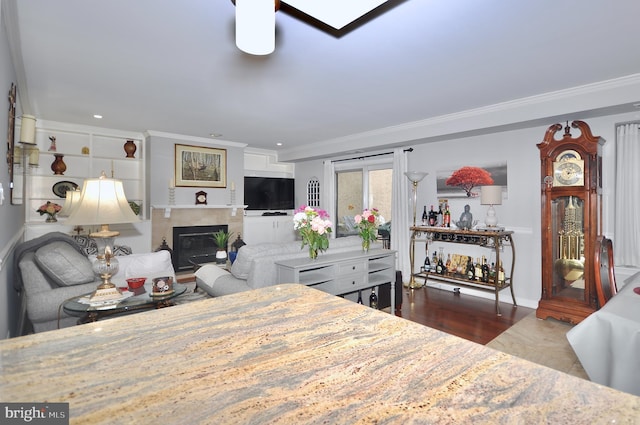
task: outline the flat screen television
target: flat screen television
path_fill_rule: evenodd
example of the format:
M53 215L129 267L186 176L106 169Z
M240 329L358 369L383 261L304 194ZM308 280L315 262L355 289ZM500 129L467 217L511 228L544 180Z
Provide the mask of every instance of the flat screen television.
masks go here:
M294 201L295 191L294 178L256 177L247 175L244 179L244 204L247 205L247 210L286 210L295 209Z

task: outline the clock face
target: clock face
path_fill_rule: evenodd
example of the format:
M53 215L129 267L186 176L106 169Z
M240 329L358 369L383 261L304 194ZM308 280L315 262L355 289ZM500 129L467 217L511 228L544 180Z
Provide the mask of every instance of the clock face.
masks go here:
M206 192L201 191L196 193L196 204L207 204L207 196Z
M554 186L580 186L584 185L584 180L583 161L569 160L566 160L554 163Z

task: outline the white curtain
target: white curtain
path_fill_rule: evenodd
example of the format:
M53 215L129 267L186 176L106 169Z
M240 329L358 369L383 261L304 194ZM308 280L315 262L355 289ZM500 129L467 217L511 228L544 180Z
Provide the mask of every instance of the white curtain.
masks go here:
M392 192L392 222L390 248L397 251L396 269L402 271L403 281L408 282L410 278L410 267L409 254L410 234L409 230L410 224L409 216L411 209L409 206L409 181L404 174L407 170L407 158L403 148L395 148L393 154L393 166L392 179L393 183Z
M331 160L324 161L323 184L321 188L321 208L329 213L333 226L332 238L336 238L338 221L337 217L331 217L332 214L335 214L335 178L334 165Z
M640 266L640 220L637 215L640 210L640 139L639 130L640 122L617 125L616 148L615 220L614 261L617 266Z

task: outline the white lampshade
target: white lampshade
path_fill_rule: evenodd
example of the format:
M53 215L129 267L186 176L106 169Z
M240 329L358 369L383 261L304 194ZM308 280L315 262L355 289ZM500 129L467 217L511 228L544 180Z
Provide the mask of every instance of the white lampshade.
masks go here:
M36 120L35 116L31 115L22 115L21 119L20 142L32 144L35 142Z
M416 183L420 182L425 177L429 174L425 172L413 171L408 171L404 173L411 182Z
M498 222L495 210L493 207L495 205L501 205L502 201L502 186L481 186L481 205L489 205L485 219L485 224L489 227L493 227L497 226Z
M83 185L78 206L74 208L67 220L67 224L72 225L102 225L102 231L90 235L94 237L108 237L117 236L119 232L111 232L108 228L109 224L138 222L139 218L132 210L125 196L123 186L121 181L115 179L107 178L103 171L101 178L94 179L86 179Z
M236 44L239 49L247 53L254 55L267 55L271 53L275 50L275 13L276 7L274 2L266 0L235 0L236 10Z
M502 205L502 186L481 186L481 205Z
M65 198L65 202L62 208L58 214L61 217L68 217L76 207L78 207L82 191L79 189L74 190L67 190Z

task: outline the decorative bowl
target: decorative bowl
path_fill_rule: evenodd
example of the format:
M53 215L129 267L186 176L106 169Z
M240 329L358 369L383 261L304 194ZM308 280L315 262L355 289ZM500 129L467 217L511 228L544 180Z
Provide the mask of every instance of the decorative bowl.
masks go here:
M145 277L142 277L138 278L130 278L126 279L129 289L137 289L143 286L147 278Z

